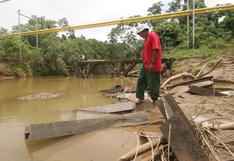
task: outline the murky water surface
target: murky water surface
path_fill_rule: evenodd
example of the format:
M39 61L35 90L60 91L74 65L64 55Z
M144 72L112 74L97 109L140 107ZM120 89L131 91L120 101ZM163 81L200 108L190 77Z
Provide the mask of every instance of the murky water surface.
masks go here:
M27 147L24 140L24 130L26 125L33 123L67 120L66 109L75 109L106 104L115 103L117 100L103 97L99 90L110 88L117 84L125 86L134 86L134 81L129 79L111 78L96 78L82 79L74 77L68 77L64 78L58 77L47 77L45 78L33 78L9 80L0 80L0 145L0 160L11 161L47 160L53 161L74 160L78 161L81 160L108 160L121 154L122 145L119 145L118 149L110 144L111 140L122 140L118 144L127 140L128 140L129 134L118 129L109 130L109 135L104 132L93 133L80 137L74 136L67 139L57 139L38 143L35 145L30 145L29 150ZM109 149L110 154L104 157L100 155L100 151L107 150ZM103 136L108 139L105 141L98 141L98 136ZM97 144L92 145L96 140ZM120 133L124 135L116 135ZM103 147L102 150L98 147Z

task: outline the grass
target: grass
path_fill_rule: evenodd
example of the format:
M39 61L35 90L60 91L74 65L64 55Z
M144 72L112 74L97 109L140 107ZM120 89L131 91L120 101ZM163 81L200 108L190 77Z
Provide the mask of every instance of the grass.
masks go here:
M197 74L204 65L207 64L207 67L210 68L214 66L217 62L216 56L222 55L230 51L233 55L234 53L234 40L227 42L226 42L218 40L213 42L209 43L208 42L206 46L203 46L198 49L192 49L186 50L188 49L175 48L174 50L170 51L170 54L168 54L170 58L174 58L176 60L184 60L182 61L176 61L173 65L173 73L178 73L185 72L185 71L193 74ZM202 58L196 59L193 57L204 57L204 59ZM185 58L190 58L188 59L183 59ZM190 59L193 58L195 59Z
M226 52L234 52L234 40L228 42L220 41L222 40L218 40L210 43L207 43L206 47L205 45L197 49L185 49L175 48L174 50L170 51L167 57L170 57L176 59L176 60L191 57L207 57L211 59L217 56Z

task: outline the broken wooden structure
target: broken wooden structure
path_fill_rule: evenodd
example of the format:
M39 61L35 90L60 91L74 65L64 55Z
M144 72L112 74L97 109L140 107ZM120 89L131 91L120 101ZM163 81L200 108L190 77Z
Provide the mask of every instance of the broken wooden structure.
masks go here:
M88 78L90 75L98 65L108 65L112 68L114 72L113 73L119 76L129 76L129 72L138 64L143 62L142 61L141 59L131 59L127 60L89 60L79 61L77 64L77 75L86 78ZM175 59L169 58L165 58L167 59L162 59L162 63L167 64L166 68L167 67L170 71L171 70L172 64L174 60Z

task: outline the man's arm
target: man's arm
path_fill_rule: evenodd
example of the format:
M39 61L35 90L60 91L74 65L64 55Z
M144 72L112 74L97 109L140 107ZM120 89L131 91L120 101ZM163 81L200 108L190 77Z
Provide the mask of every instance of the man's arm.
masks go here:
M152 57L150 67L150 71L153 71L154 70L154 66L156 62L154 61L156 61L156 57L158 54L158 49L154 49L152 55Z

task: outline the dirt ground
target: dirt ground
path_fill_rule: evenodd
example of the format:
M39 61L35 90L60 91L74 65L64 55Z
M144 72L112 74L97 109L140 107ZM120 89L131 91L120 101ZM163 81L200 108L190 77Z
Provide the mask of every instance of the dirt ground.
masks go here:
M187 92L189 88L188 86L178 86L173 89L169 90L168 93L171 93L189 120L190 120L199 113L197 120L198 119L203 119L205 120L214 119L215 123L218 124L222 122L234 122L234 82L233 84L234 78L234 53L225 53L221 55L210 61L210 64L213 64L218 61L222 60L220 65L214 70L207 75L214 76L213 79L224 80L228 81L233 83L226 83L214 82L213 87L218 88L228 88L229 96L206 96L194 95ZM198 71L203 67L202 62L207 62L207 60L202 59L204 60L200 59L186 60L179 62L179 66L187 72L191 72ZM223 142L233 142L234 134L234 130L225 130L225 135L229 136L227 137L220 133L216 134L221 138ZM219 153L220 160L229 160L234 158L226 155L225 156L223 152ZM208 65L204 72L208 71L213 67Z
M228 119L234 119L234 96L233 98L234 83L214 83L214 87L221 88L228 88L233 89L230 93L231 96L206 96L192 95L186 92L188 90L188 86L179 86L169 91L169 93L172 93L174 97L180 106L186 114L188 118L191 118L193 114L194 116L203 106L204 108L200 115L206 115L210 117L224 117ZM226 53L224 54L219 56L215 59L212 61L216 62L221 59L222 61L220 66L209 74L209 75L214 76L214 79L219 79L223 80L234 81L234 53ZM191 71L191 66L198 66L196 65L201 63L201 59L193 59L192 61L192 65L191 64L188 60L184 60L178 63L183 64L184 68ZM210 66L205 70L209 70Z
M197 119L208 120L210 119L216 121L214 122L218 124L222 122L234 122L234 53L225 53L211 60L210 58L200 58L186 59L176 62L176 68L174 72L177 74L185 72L191 73L195 76L205 64L208 64L203 72L204 73L211 70L218 60L222 60L219 66L214 70L206 76L213 76L213 79L224 80L228 81L233 83L226 83L214 82L213 88L227 88L230 96L203 96L191 94L187 92L189 88L188 86L178 86L172 89L167 90L167 94L170 93L174 98L178 104L189 120L191 120L199 113ZM234 134L234 130L225 130L225 135L229 135L227 136L216 134L221 138L223 142L233 142ZM157 107L152 109L152 104L150 107L150 101L146 101L149 102L139 106L138 110L144 110L149 111L153 114L159 113ZM225 156L223 152L219 153L220 160L227 160L234 159L231 157L226 155ZM171 84L186 81L185 80L181 80L172 81ZM162 92L161 96L165 95ZM233 147L230 149L234 151Z

